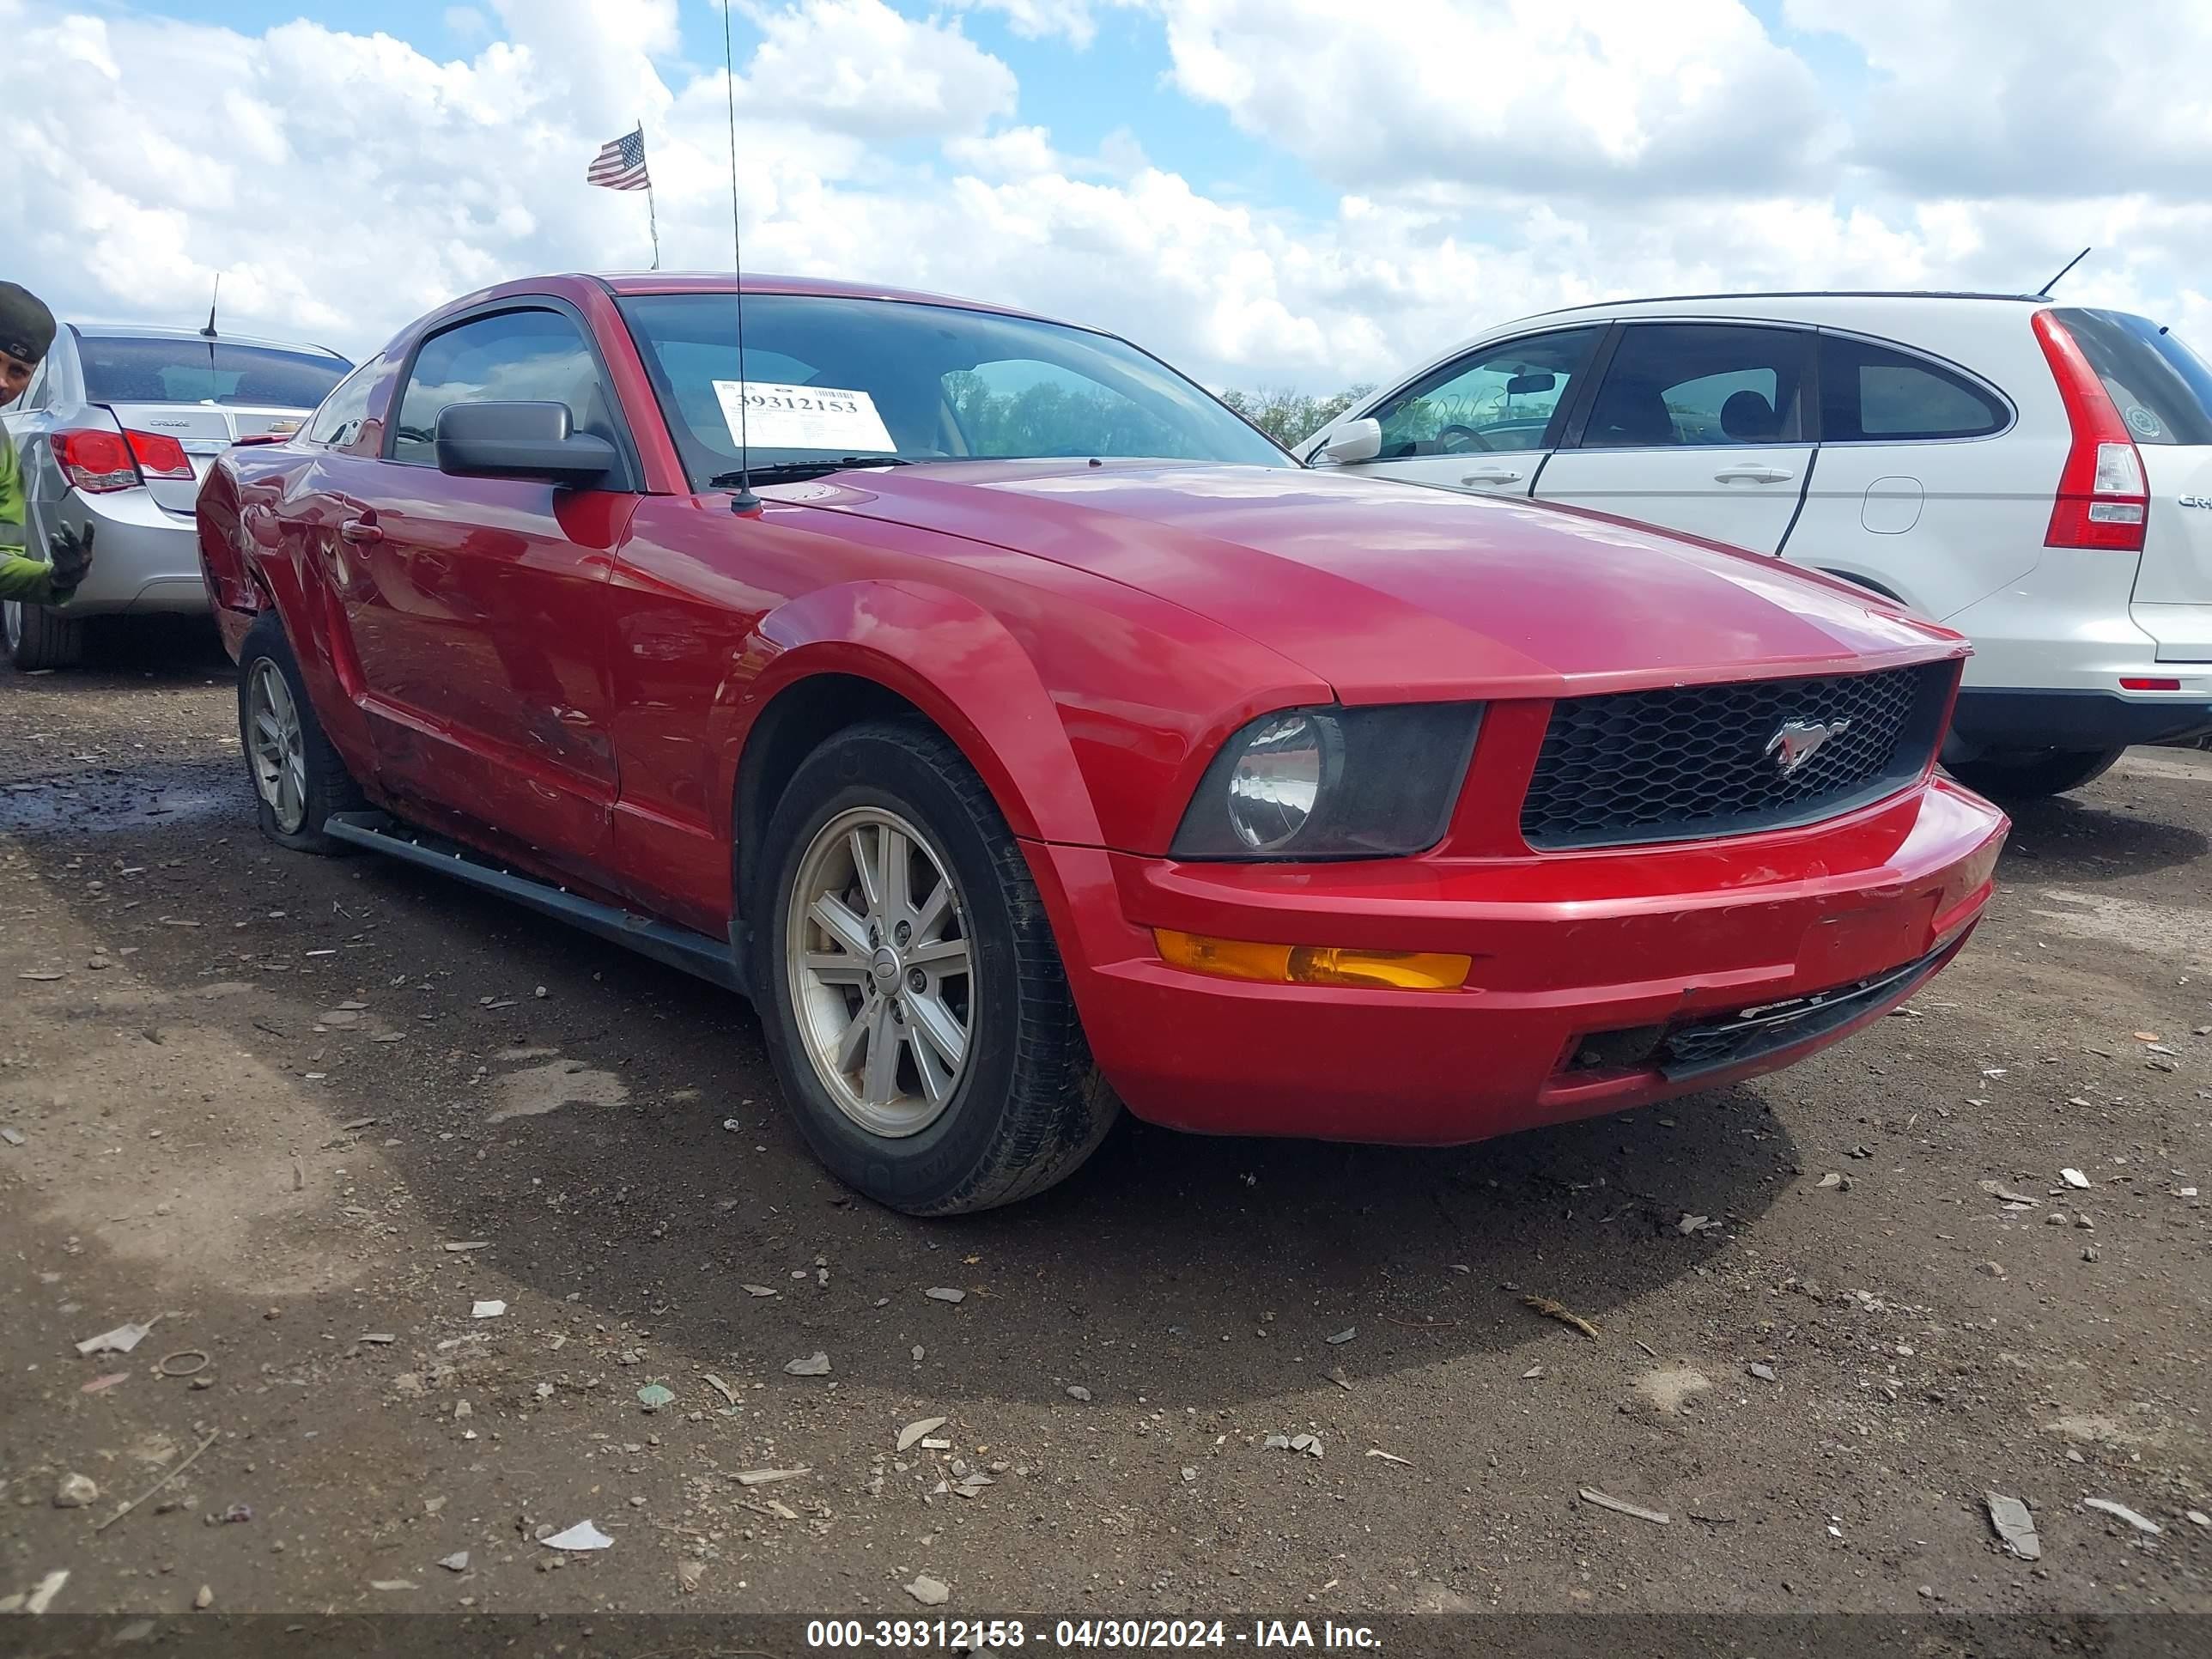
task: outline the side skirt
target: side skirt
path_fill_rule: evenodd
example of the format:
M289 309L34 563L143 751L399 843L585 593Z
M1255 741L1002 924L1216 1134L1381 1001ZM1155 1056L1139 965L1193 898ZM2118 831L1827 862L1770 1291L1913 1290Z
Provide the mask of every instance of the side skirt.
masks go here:
M404 823L380 811L331 814L323 827L328 836L466 883L743 995L750 994L731 942L690 932L640 914L588 900L538 878L514 872L470 848Z

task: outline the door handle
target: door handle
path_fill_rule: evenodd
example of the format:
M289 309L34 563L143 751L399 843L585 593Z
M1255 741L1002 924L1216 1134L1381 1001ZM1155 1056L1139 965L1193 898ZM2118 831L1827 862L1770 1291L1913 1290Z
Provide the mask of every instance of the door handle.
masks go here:
M382 529L371 517L359 517L341 521L337 532L340 539L350 544L364 544L381 542L385 537Z
M1486 484L1504 484L1519 481L1524 476L1518 471L1502 469L1493 469L1468 473L1462 476L1461 481L1463 485Z
M1795 474L1788 470L1763 465L1745 465L1724 468L1714 475L1716 482L1727 483L1775 483L1790 481Z

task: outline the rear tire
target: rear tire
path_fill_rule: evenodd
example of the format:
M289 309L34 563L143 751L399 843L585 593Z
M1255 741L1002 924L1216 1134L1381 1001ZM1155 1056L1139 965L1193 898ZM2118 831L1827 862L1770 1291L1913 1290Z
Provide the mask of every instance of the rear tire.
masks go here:
M2027 800L2046 798L2085 786L2104 775L2124 752L2124 747L2098 751L2047 750L1993 753L1976 761L1948 766L1953 776L1978 792L1996 799Z
M763 844L759 994L771 1058L804 1136L833 1174L875 1200L914 1215L971 1213L1034 1195L1068 1176L1099 1146L1120 1108L1092 1065L1058 950L1025 857L975 772L949 738L920 721L877 721L837 732L803 763L775 806Z
M299 672L296 659L276 613L264 611L243 640L238 665L240 739L262 834L288 849L324 855L343 855L350 847L325 835L323 828L331 814L362 808L366 799L324 732Z
M5 603L4 631L10 662L20 672L76 667L82 659L87 624L83 619L70 619L46 605L11 600Z

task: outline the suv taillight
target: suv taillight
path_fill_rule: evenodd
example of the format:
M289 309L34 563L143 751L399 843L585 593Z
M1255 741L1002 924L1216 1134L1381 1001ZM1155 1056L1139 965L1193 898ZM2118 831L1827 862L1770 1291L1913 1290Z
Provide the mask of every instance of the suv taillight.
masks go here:
M163 434L132 430L120 432L94 428L74 428L54 433L52 441L55 460L72 486L86 493L106 494L137 487L145 478L187 481L194 476L190 459L178 441Z
M2032 325L2051 370L2069 421L2073 441L2061 474L2045 540L2046 546L2139 551L2143 548L2148 503L2146 477L2138 450L2112 399L2069 331L2050 310L2036 313Z

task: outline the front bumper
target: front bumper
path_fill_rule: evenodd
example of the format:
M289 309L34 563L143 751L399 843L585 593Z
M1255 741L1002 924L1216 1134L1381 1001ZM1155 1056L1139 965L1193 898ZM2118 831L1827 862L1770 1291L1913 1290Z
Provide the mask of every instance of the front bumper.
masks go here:
M159 614L205 615L210 608L200 567L194 520L162 509L143 488L91 497L72 489L51 517L53 526L94 530L94 565L70 602L67 614L71 617Z
M1986 905L2008 821L1981 798L1940 778L1850 817L1802 830L1627 853L1294 867L1180 864L1086 848L1030 845L1095 1058L1125 1103L1140 1117L1189 1131L1431 1145L1455 1144L1632 1106L1777 1069L1853 1031L1901 1001L1960 947ZM1244 982L1170 968L1154 953L1154 927L1237 939L1472 954L1475 965L1461 991L1418 992ZM1808 1004L1790 1031L1732 1047L1735 1015L1837 990L1860 994Z

